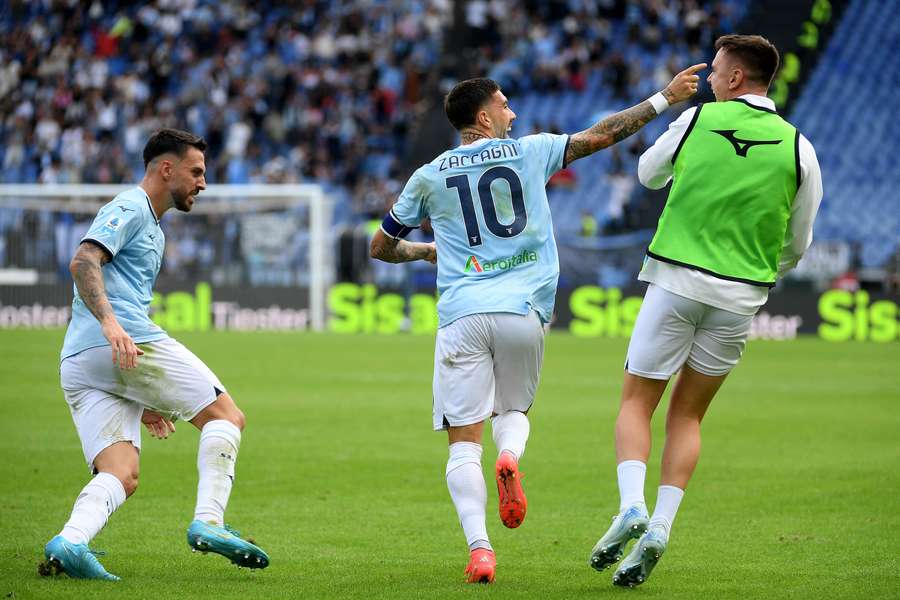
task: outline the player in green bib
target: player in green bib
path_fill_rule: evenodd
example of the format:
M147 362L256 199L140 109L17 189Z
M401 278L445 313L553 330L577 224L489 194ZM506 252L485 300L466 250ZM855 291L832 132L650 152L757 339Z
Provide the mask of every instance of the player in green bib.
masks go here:
M644 582L666 549L674 517L699 457L700 424L710 402L741 355L754 317L779 276L795 266L812 240L812 224L822 196L821 175L813 147L792 125L778 115L766 93L780 61L776 47L760 36L727 35L718 39L708 80L717 101L686 110L639 160L639 178L646 187L659 190L672 180L671 189L639 278L649 284L628 348L620 411L616 423L616 448L620 506L611 527L593 548L589 564L599 571L619 562L631 539L640 538L616 570L612 581L617 585L634 586ZM680 371L668 409L659 491L653 514L649 517L644 498L644 483L651 442L650 420L671 377Z

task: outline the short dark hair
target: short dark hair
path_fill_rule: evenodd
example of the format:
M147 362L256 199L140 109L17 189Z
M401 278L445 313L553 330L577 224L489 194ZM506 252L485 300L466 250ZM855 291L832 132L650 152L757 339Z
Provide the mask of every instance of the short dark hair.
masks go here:
M474 78L457 83L447 95L444 102L445 113L455 129L460 130L475 123L476 115L481 107L490 100L494 93L500 90L500 86L493 80L485 78Z
M748 79L757 83L769 86L779 66L779 54L777 49L767 38L757 35L743 35L731 34L719 37L715 43L715 51L723 50L730 56L735 58L744 68L745 73Z
M158 156L168 153L176 154L179 158L183 158L188 147L193 147L203 152L208 148L207 142L203 138L182 130L166 128L152 134L143 150L143 159L145 168Z

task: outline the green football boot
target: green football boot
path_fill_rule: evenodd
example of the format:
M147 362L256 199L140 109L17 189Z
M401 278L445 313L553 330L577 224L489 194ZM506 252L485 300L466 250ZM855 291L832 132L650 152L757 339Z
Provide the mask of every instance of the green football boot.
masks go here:
M656 524L648 529L617 569L613 578L613 583L618 586L629 587L634 587L645 582L665 551L668 539L668 535L664 527Z
M645 504L641 503L632 505L614 517L612 524L609 529L593 548L589 561L589 565L598 571L602 571L621 559L625 548L629 541L640 537L647 530L649 519Z
M120 578L107 572L95 556L101 553L90 550L86 544L73 544L58 534L45 545L45 562L41 563L38 568L39 575L48 576L64 573L73 578L86 579L96 579L110 581L118 581Z
M222 555L238 566L256 569L266 568L269 564L269 557L262 549L249 541L241 538L239 533L227 525L220 526L195 519L190 525L187 531L187 540L193 551L212 552Z

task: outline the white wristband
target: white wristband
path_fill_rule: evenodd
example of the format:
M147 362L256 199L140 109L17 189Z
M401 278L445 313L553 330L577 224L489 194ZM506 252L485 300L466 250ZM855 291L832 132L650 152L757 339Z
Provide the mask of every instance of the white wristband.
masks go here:
M660 114L664 111L669 107L669 103L661 91L652 96L648 99L654 108L657 114Z

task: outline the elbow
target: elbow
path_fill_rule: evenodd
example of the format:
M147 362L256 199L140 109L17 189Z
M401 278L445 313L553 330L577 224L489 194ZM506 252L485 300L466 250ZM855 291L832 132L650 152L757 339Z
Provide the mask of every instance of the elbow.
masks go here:
M662 186L655 185L653 178L646 174L639 171L638 174L638 179L642 186L648 189L655 190Z
M639 182L645 187L652 189L651 184L651 176L645 160L643 155L639 158L637 173Z
M71 259L69 266L69 271L74 281L79 270L80 260L77 255Z
M639 168L638 171L638 180L644 187L652 189L650 185L649 179L645 173Z
M383 260L383 248L377 239L373 239L370 245L370 257L374 259Z
M658 190L664 188L669 181L669 177L656 177L651 174L652 173L642 172L639 169L638 174L638 178L641 184L645 187L652 190Z

